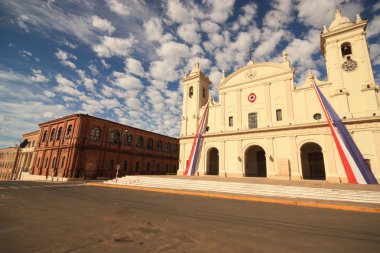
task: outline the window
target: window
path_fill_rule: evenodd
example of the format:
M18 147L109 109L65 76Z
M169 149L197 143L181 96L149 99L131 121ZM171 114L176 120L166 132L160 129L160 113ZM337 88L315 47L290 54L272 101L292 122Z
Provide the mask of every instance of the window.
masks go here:
M277 109L276 112L276 117L277 121L282 121L282 110L281 109Z
M189 91L189 97L192 98L193 94L193 86L190 86Z
M55 140L60 140L62 133L62 127L60 127L57 134L57 139Z
M153 148L153 139L151 138L149 138L147 144L147 148L148 150L152 150Z
M91 131L90 139L94 141L98 141L100 140L100 136L101 132L100 128L96 127L94 127Z
M204 87L202 90L203 98L207 97L206 96L206 91Z
M233 126L233 118L231 115L229 118L229 126Z
M66 136L67 138L71 136L72 130L72 125L69 125L67 131L66 132Z
M125 172L127 169L128 165L128 161L124 160L123 162L123 166L122 168Z
M314 119L316 120L320 120L321 118L321 114L319 113L315 113L313 116Z
M138 140L136 144L137 147L142 148L143 148L144 144L144 140L143 136L138 136Z
M341 49L342 57L345 57L347 55L351 55L352 53L351 47L351 43L347 42L346 42L341 45Z
M46 129L43 134L42 142L45 142L46 141L47 131Z
M135 167L136 172L139 172L139 167L140 163L138 162L136 162L136 169Z
M158 162L156 165L156 171L159 172L160 168L160 164Z
M52 168L55 168L56 166L56 157L54 157L53 160L52 164Z
M157 143L157 150L162 151L162 142L160 139Z
M109 170L112 171L114 167L114 159L111 159L109 162Z
M177 153L178 151L178 144L174 144L173 148L173 152Z
M147 164L147 172L151 171L150 170L150 165L151 165L149 161Z
M168 173L169 167L168 163L167 165L166 163L165 172Z
M125 144L129 146L132 146L133 137L132 134L126 134L125 137Z
M111 135L110 142L113 143L117 144L120 143L120 135L119 131L115 130L114 129L111 133Z
M46 157L45 162L45 168L47 168L49 159L47 158L49 157Z
M39 167L40 163L40 158L39 156L37 164L37 169Z
M33 148L35 144L35 141L33 139L32 146Z
M248 122L249 128L257 128L257 113L252 113L248 114Z
M65 162L65 155L62 159L61 166L61 168L64 168Z
M171 150L171 144L169 143L166 144L166 149L165 150L166 152L170 152Z

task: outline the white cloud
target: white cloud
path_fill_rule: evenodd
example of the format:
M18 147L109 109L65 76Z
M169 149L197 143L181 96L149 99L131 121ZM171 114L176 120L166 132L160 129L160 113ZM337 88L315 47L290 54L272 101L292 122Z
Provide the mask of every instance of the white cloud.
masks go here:
M96 52L99 57L104 57L108 58L114 56L123 56L125 57L129 55L129 51L132 47L136 41L134 37L132 35L128 38L118 38L107 36L103 36L102 39L101 44L100 44L93 46L93 50Z
M64 40L64 45L72 49L76 49L78 46L77 45L66 40Z
M107 32L110 34L115 30L115 28L112 24L112 23L105 19L103 19L98 16L93 16L92 15L91 20L93 27L94 27L100 30L100 31Z
M31 76L31 80L34 82L45 83L49 81L49 78L43 75L42 71L37 69L32 69L33 75Z
M45 96L51 98L56 96L55 93L47 90L44 90L43 92Z
M378 16L374 16L372 20L370 20L367 28L367 34L368 38L374 37L380 33L380 15L376 15Z
M99 75L99 72L97 68L94 64L90 64L88 67L91 71L92 75Z
M282 40L286 39L288 35L286 30L282 30L282 29L274 31L270 29L266 28L264 28L261 37L260 43L258 47L254 50L254 56L261 60L267 60L269 59L269 55L276 49L276 47L280 42Z
M110 10L115 13L121 16L127 16L129 13L128 7L124 4L122 3L118 0L106 0L106 2Z
M320 29L325 25L329 26L334 19L335 5L334 1L328 0L321 0L317 1L311 0L296 0L296 8L298 11L298 20L306 25ZM355 0L351 2L346 1L340 8L342 11L342 15L349 17L352 20L354 20L356 14L360 13L364 10L360 1Z
M143 24L144 29L145 33L147 39L151 41L157 41L164 42L170 40L172 40L173 36L169 33L165 33L161 19L160 19L156 17L152 18Z
M370 56L372 61L374 65L380 65L380 45L378 44L370 44L369 47Z
M87 90L95 92L95 88L94 86L97 82L97 80L95 79L89 78L83 70L78 70L76 71L80 78L80 83L84 85L85 86Z
M109 69L111 66L111 65L107 63L104 59L101 59L101 63L102 65L105 69Z
M29 20L29 17L25 15L20 15L19 17L18 15L17 21L17 25L18 23L19 27L23 29L27 32L29 32L29 30L26 24L26 22L30 21Z
M125 65L127 70L131 73L141 77L145 76L145 71L140 61L137 60L133 58L127 58L125 61Z
M191 11L189 11L189 8L185 7L180 1L176 0L169 0L171 1L167 1L167 14L170 19L175 22L182 23L190 21L192 18Z
M177 32L180 37L186 42L190 44L199 43L201 38L201 34L199 32L198 34L199 28L199 27L198 23L194 22L191 23L183 24L179 26Z
M150 68L150 75L151 77L160 81L168 82L177 81L179 77L178 73L173 65L166 61L155 61L151 63Z
M57 58L58 59L59 59L61 64L67 66L72 69L76 69L76 65L71 61L70 60L70 59L77 60L77 58L76 56L69 53L60 49L56 49L58 50L55 54Z
M278 29L286 27L293 19L293 15L291 14L292 10L292 0L277 0L271 3L274 9L268 12L264 18L264 25L273 29Z
M33 56L31 52L24 50L20 50L20 52L21 56L25 57L25 58Z
M117 72L116 71L112 73L115 78L113 84L120 87L126 90L138 90L143 88L143 86L140 80L132 76L125 73Z
M76 89L76 85L72 82L69 80L65 78L60 74L56 74L55 78L58 84L55 88L56 91L68 94L74 96L80 96L81 94L81 92Z
M29 78L19 73L11 71L1 70L0 68L0 80L4 81L19 82L25 83L29 83Z
M314 29L308 32L305 39L300 39L296 38L287 46L286 51L288 54L288 58L291 62L291 64L295 64L309 68L315 67L315 63L313 59L312 55L318 53L320 44L319 42L320 30Z
M163 43L160 48L156 50L157 55L161 57L164 60L173 65L177 66L181 58L186 58L190 56L190 50L188 46L187 45L171 41L169 42Z
M223 1L217 0L205 0L203 1L212 7L211 11L209 14L209 18L213 21L221 24L225 22L233 12L233 6L235 2L235 0L227 0Z
M376 4L372 6L372 11L378 11L380 8L380 2L376 3Z
M217 24L209 20L205 20L207 21L201 22L201 30L204 32L211 34L216 33L220 31L220 26Z

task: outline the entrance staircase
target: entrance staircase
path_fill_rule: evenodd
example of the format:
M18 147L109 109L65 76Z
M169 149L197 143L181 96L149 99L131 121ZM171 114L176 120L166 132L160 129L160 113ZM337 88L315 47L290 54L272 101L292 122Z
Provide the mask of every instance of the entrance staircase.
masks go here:
M295 199L309 199L318 200L339 201L363 203L380 204L380 191L349 190L308 187L261 184L251 183L202 180L198 179L194 180L190 179L184 179L168 178L156 176L127 176L118 179L117 182L115 179L103 182L106 184L114 184L133 187L139 187L156 188L189 191L196 191L222 193L261 197L277 197Z

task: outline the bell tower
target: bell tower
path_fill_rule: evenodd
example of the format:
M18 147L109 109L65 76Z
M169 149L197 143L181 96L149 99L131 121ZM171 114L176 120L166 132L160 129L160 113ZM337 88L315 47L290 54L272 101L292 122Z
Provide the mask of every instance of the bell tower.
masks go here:
M332 84L329 92L334 107L340 115L345 118L367 117L369 116L380 115L380 103L379 88L375 83L374 77L367 44L365 31L368 21L362 19L357 14L355 22L351 22L349 18L342 16L340 10L336 10L335 14L335 18L328 28L325 25L321 37L321 49L325 57L328 79Z
M209 87L211 83L201 70L199 63L196 63L194 67L191 72L182 79L183 91L183 110L181 132L181 136L193 135L196 133L200 118L200 109L207 103L209 96Z

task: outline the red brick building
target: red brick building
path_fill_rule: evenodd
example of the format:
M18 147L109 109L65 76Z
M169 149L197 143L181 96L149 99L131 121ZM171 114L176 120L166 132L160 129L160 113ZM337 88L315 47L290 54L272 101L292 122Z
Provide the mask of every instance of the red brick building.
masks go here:
M18 157L19 153L19 149L17 145L16 147L14 147L4 148L0 149L0 179L3 179L10 180L13 178L14 170L15 170Z
M70 178L115 178L117 172L119 177L132 174L157 174L176 173L178 168L179 150L178 139L135 128L99 118L82 114L75 114L40 124L40 131L32 168L32 175L43 175L47 177Z

